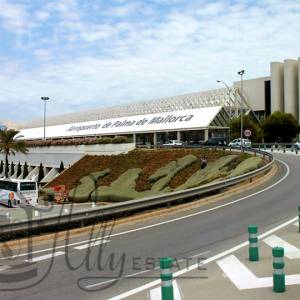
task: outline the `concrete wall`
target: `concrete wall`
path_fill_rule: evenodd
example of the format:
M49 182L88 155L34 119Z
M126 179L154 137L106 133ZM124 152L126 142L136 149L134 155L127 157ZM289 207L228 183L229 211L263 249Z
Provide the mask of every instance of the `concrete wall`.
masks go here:
M265 110L265 81L270 80L270 77L263 77L254 79L247 80L243 80L243 94L244 98L250 106L254 111ZM240 80L236 82L234 82L234 86L239 88L240 90L241 88Z
M26 155L19 153L9 158L10 162L12 160L16 163L21 162L21 164L27 163L32 166L38 166L42 162L45 167L53 167L58 168L62 160L66 168L67 167L73 164L86 154L93 155L115 155L123 153L127 153L135 148L135 144L130 143L128 144L109 144L101 145L103 144L90 145L64 146L35 147L29 148L29 151ZM4 160L3 154L0 154L0 159Z
M284 64L280 62L271 62L271 67L270 65L271 73L271 114L275 111L284 111Z
M284 61L284 112L287 113L291 113L297 120L299 116L299 107L298 86L298 61L296 60L289 59Z

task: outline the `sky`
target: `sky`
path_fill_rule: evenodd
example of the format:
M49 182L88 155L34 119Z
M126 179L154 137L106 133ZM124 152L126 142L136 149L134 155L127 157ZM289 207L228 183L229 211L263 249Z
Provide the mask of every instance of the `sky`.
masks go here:
M222 87L215 80L223 80L230 84L238 79L237 70L246 69L245 79L269 75L270 62L300 57L300 0L264 0L240 1L228 0L210 1L154 0L150 1L126 0L0 0L0 120L8 120L20 122L43 117L43 104L40 98L45 95L51 98L47 106L47 113L51 115L116 105L139 101L200 91Z

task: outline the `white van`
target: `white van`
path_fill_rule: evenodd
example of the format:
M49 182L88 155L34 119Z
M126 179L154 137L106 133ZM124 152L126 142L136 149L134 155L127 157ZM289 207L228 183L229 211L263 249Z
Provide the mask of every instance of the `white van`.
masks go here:
M9 207L16 207L25 206L30 205L28 206L33 206L37 205L38 199L38 187L36 182L32 180L28 180L6 179L0 179L0 203Z

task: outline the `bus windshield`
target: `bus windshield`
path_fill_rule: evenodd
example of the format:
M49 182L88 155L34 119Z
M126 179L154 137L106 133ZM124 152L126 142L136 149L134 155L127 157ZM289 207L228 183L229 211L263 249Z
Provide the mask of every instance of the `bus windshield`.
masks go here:
M34 182L21 182L20 185L20 191L29 191L36 190L36 183Z

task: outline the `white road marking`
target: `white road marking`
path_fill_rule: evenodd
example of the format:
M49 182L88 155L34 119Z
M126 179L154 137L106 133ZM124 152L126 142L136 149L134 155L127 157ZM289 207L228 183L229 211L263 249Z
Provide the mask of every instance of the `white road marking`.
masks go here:
M300 249L287 242L279 237L275 235L272 235L263 240L266 244L273 248L278 246L284 248L284 254L287 258L292 259L299 259L300 257Z
M247 289L260 288L272 286L272 277L259 278L254 274L243 264L234 255L230 255L216 262L226 275L233 283L239 290Z
M10 266L4 265L2 266L0 266L0 272L3 271L4 271L11 268Z
M153 287L160 284L161 283L160 279L153 281L141 286L118 295L108 299L106 300L120 300L138 293ZM249 244L248 240L244 242L239 244L229 249L209 258L201 262L201 265L205 265L209 263L222 258L223 257L233 253L234 252L244 247L249 245ZM297 220L299 216L297 216L273 228L258 236L259 239L262 239L287 226L291 224ZM173 278L175 278L188 272L198 268L200 266L197 264L195 264L176 272L173 274ZM292 278L293 276L291 274L290 281L292 282ZM297 277L293 279L293 280L298 281ZM297 283L289 283L291 284L295 284Z
M242 263L234 255L230 255L216 262L226 275L233 283L239 290L260 288L271 287L273 286L273 277L258 277L254 274ZM292 275L285 275L286 285L291 285L300 284L300 274L296 274Z
M54 258L55 257L60 256L65 254L65 252L59 251L57 252L56 252L49 254L41 256L35 257L31 259L27 260L24 261L29 262L31 262L32 263L41 261Z
M112 282L114 282L114 281L122 279L123 278L119 278L117 277L115 278L110 280L104 281L90 285L86 286L87 289L99 286ZM145 270L143 271L142 271L135 273L124 276L124 278L128 278L143 274L152 271L150 270ZM157 267L152 270L156 270L160 268L158 267Z
M160 300L162 299L161 292L161 287L156 287L158 288L152 289L150 291L150 300ZM173 282L173 284L174 300L182 300L181 294L177 283L175 279Z
M104 240L100 240L88 243L88 244L81 245L76 247L73 248L77 250L82 250L96 246L110 242L110 240L102 239Z
M94 239L82 241L65 245L55 247L55 250L63 248L86 243L90 243L92 241L96 241L102 239L108 238L125 235L136 232L141 231L171 223L179 221L185 219L193 217L223 208L237 203L252 197L271 189L279 184L283 181L288 177L290 173L290 169L288 165L283 161L275 159L284 165L287 169L286 173L283 177L273 184L259 191L241 198L209 209L194 213L183 216L154 224L145 226L130 230L125 231ZM35 254L49 251L53 251L53 248L47 248L49 249L44 249L31 252L31 254ZM1 259L14 258L19 257L26 256L30 253L21 254L9 257L0 258Z

